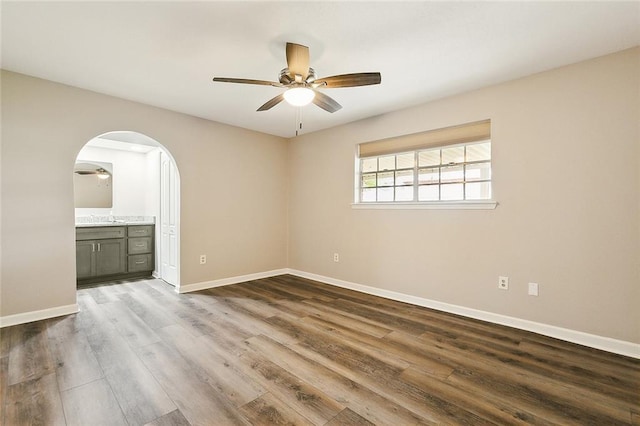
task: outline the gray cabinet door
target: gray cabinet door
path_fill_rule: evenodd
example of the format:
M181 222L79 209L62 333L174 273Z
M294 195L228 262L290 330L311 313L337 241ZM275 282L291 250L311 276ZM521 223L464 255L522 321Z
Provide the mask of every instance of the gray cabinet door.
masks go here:
M97 249L95 253L96 257L96 275L98 276L118 274L127 272L126 257L126 248L124 239L107 239L94 241L97 245Z
M77 278L79 279L92 277L95 269L95 259L93 255L93 251L95 247L95 243L92 241L76 241L76 262Z

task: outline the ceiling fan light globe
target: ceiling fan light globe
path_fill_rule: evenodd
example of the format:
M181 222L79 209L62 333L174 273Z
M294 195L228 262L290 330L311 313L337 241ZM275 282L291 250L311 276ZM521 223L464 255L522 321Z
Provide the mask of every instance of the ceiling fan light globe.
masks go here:
M107 171L103 169L100 169L98 170L96 175L99 179L104 180L108 179L110 176L110 175Z
M307 105L312 102L315 96L315 92L309 88L303 87L294 87L296 88L291 88L284 92L283 97L290 105L295 106L303 106Z

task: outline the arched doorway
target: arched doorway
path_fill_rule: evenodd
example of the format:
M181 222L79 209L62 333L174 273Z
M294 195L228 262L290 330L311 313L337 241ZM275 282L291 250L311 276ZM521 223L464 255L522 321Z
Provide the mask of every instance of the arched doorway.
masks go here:
M168 149L154 139L141 133L132 131L112 131L100 135L87 142L77 155L76 165L81 164L85 171L78 173L78 165L74 174L74 190L76 223L135 223L138 221L155 226L155 242L153 276L162 279L179 290L180 282L180 225L180 193L179 172L175 161ZM87 199L82 199L88 190L75 182L80 175L93 173L91 164L96 164L96 170L103 175L103 181L95 180L102 190L111 189L111 201L96 203L95 197ZM79 278L81 271L78 265L77 273Z

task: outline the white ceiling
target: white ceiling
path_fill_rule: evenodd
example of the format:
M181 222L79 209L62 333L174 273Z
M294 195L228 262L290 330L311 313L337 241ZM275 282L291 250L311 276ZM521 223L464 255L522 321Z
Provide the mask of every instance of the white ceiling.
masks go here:
M632 47L640 44L640 2L259 2L1 2L2 68L257 131L287 137L295 135L296 108L283 103L264 113L255 110L282 90L275 87L217 83L210 81L214 76L277 80L279 71L286 66L284 48L287 40L310 46L311 64L319 77L345 73L377 71L382 72L382 85L325 90L344 107L332 115L312 105L303 108L304 134L508 80Z

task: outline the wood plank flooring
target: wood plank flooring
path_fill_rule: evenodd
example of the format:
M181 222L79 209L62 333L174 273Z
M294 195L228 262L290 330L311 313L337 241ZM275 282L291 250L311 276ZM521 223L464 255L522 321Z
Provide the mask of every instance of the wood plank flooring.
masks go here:
M160 280L126 281L83 288L77 292L81 312L74 315L0 329L0 373L1 423L5 425L321 425L508 424L609 425L640 424L640 361L525 332L346 290L291 276L285 275L181 295Z

